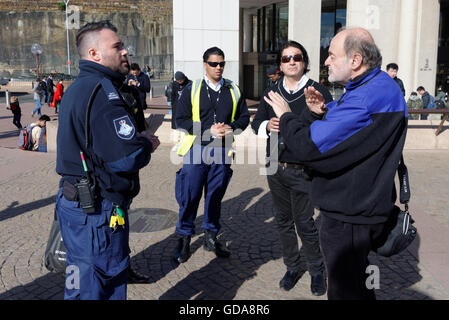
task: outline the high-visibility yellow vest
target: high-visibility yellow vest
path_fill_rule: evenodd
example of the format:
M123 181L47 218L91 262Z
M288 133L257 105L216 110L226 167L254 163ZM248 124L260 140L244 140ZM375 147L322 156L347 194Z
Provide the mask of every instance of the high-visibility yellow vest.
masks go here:
M200 122L200 93L203 80L196 80L192 82L191 94L192 114L192 118L193 122ZM235 122L234 121L235 115L237 108L237 104L240 98L241 94L239 89L236 84L232 81L224 79L224 86L230 86L230 91L233 103L233 107L231 119L231 123ZM196 135L186 134L183 139L178 150L178 155L183 156L189 151L193 144L195 139L196 139Z

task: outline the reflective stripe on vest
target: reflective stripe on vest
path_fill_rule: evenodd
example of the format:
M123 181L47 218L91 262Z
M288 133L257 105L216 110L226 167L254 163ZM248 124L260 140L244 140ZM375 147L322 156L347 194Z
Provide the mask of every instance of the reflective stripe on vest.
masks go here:
M192 118L193 122L200 122L200 93L202 85L203 79L199 80L192 81L191 97L192 111ZM241 95L239 90L235 83L229 80L224 80L224 85L231 83L230 91L233 103L233 108L231 118L231 123L235 122L234 121L237 108L237 104L239 100ZM179 156L183 156L189 151L193 144L196 137L196 135L185 134L183 139L177 152Z

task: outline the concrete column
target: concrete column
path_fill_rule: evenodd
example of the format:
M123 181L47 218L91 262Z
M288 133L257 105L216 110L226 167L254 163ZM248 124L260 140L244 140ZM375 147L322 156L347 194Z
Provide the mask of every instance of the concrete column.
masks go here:
M173 24L174 30L173 34L174 48L174 71L182 71L191 79L197 79L203 77L204 71L202 57L205 50L211 47L216 46L222 49L225 54L226 65L224 73L224 77L239 83L239 77L239 0L173 0Z
M308 53L310 62L309 65L310 72L308 74L310 78L316 81L319 81L320 48L321 26L321 1L315 0L290 0L289 3L288 30L288 38L302 44L306 49Z
M409 0L405 1L401 1L400 10L400 18L398 56L398 63L400 66L400 76L398 75L403 81L407 96L416 89L415 84L417 81L416 77L417 49L417 44L419 37L419 33L417 28L419 15L418 12L418 7L420 0Z
M383 62L382 69L385 70L386 65L393 62L399 64L399 78L403 78L404 65L398 58L399 37L401 4L401 0L347 0L347 27L361 27L367 29L372 35L376 44L380 50L383 58ZM412 19L413 15L409 18Z
M440 5L439 0L418 0L417 17L416 50L414 86L411 88L414 90L421 85L432 95L435 95L436 78L437 68L438 40ZM408 5L408 0L401 0L407 8Z
M370 31L383 56L383 71L388 63L394 62L399 65L398 77L403 80L406 91L406 97L420 85L424 86L429 93L434 94L436 78L439 18L440 6L438 0L347 0L347 27L362 27Z

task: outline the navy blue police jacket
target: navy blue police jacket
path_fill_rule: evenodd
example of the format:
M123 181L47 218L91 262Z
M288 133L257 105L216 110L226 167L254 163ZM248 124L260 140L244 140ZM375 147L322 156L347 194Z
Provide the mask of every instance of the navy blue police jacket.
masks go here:
M343 222L358 224L374 224L386 222L393 211L396 198L394 179L402 154L406 136L408 118L407 107L401 91L395 81L379 68L375 68L349 81L346 86L346 93L338 100L327 104L328 111L323 119L308 111L298 115L291 112L283 114L280 119L280 132L289 149L293 150L300 161L313 170L311 201L325 215Z
M138 170L149 164L152 146L148 139L137 136L136 124L131 112L125 104L117 90L124 82L126 77L102 65L82 59L79 64L80 74L65 93L61 103L57 139L57 159L56 170L58 174L62 176L60 187L65 179L73 184L85 175L80 155L80 150L84 153L89 171L95 176L98 195L126 208L131 199L137 195L140 189ZM91 110L90 121L90 148L86 151L85 122L88 101L94 89L98 83L102 84L94 98Z
M216 124L222 122L230 126L234 132L234 134L238 134L240 130L244 131L249 124L250 116L246 102L242 92L238 101L234 121L231 123L233 107L233 102L230 90L232 90L229 80L225 80L220 92L216 92L210 88L207 90L207 83L203 79L200 91L200 110L201 132L202 137L201 144L207 145L215 140L206 133L214 123L214 113ZM189 83L182 92L176 105L176 121L177 129L182 129L186 131L190 134L194 134L194 130L192 116L192 108L191 97L192 83ZM200 137L196 137L195 144L199 142ZM226 139L222 139L223 145Z

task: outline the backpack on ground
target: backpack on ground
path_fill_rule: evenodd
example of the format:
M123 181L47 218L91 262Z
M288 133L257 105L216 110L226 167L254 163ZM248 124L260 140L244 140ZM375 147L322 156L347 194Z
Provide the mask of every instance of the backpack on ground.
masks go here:
M28 125L24 128L20 129L20 131L18 139L18 147L23 150L31 150L32 148L31 138L33 126L31 125L32 124Z

